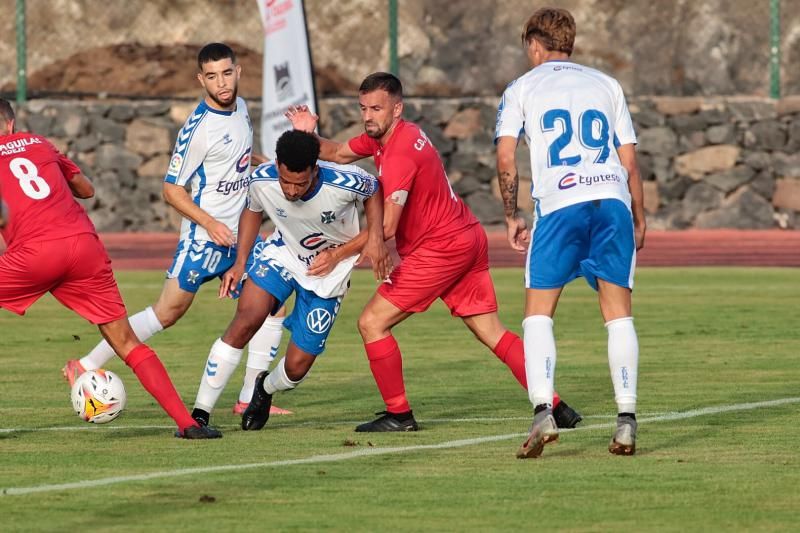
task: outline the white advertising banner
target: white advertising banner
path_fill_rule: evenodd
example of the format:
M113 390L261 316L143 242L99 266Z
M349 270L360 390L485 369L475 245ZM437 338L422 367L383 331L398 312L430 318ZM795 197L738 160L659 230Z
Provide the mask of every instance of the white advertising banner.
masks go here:
M314 79L303 4L303 0L257 0L263 25L264 37L261 136L261 149L264 154L273 159L277 138L284 132L292 127L283 114L290 105L308 105L313 112L317 113L314 86Z

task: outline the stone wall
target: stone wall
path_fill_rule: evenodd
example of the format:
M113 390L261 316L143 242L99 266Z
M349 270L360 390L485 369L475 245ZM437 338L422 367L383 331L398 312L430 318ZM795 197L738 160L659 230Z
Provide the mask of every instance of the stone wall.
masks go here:
M633 99L629 102L639 139L639 160L645 183L645 204L651 229L714 228L800 228L800 101L800 96L777 101L748 98L688 98L654 97ZM160 198L161 185L177 130L196 103L185 101L79 101L35 100L19 111L19 126L49 137L93 179L98 194L84 203L99 231L175 231L180 219ZM406 118L420 123L442 155L455 191L463 197L485 225L502 223L503 215L494 169L493 130L497 98L414 98L406 100ZM322 134L342 140L361 132L358 109L353 98L330 98L320 100ZM521 182L520 206L530 213L530 166L525 145L521 143L518 154ZM255 103L250 106L253 124L258 128L260 107ZM256 152L260 144L256 130ZM364 166L374 172L370 161Z
M402 0L399 4L399 72L407 93L420 96L493 96L528 68L519 37L525 21L535 8L547 4L567 8L574 14L577 26L574 60L606 72L621 81L627 95L769 95L770 0L552 0L546 3L523 0ZM255 97L261 94L262 29L256 2L249 0L132 0L113 2L93 0L26 0L29 88L34 94L103 93L176 98L195 86L193 68L197 48L210 40L231 41L244 58L252 53L253 62L246 62L244 95ZM388 68L388 2L384 0L306 0L305 5L319 95L351 95L367 73ZM781 95L800 94L800 1L785 0L780 3ZM0 18L0 90L14 91L16 50L13 1L6 0ZM292 0L269 2L279 10Z

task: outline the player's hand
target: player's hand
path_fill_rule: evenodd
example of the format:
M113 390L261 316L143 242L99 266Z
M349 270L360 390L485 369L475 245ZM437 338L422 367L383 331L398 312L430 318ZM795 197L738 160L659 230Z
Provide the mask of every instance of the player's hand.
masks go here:
M368 257L371 262L376 281L382 282L387 278L393 269L394 265L390 253L383 240L378 241L373 243L368 240L361 253L356 265L361 265Z
M522 217L515 215L514 217L506 218L507 232L508 241L512 249L521 253L525 253L528 247L530 236L530 232L528 231L526 222Z
M646 229L646 224L637 224L634 228L635 242L637 251L642 249L644 245Z
M291 122L294 129L304 131L312 134L316 128L319 116L311 112L307 105L301 105L299 106L290 106L285 113L285 117Z
M236 244L236 240L231 229L223 223L216 220L214 220L205 227L212 241L219 246L232 246Z
M307 270L307 274L311 276L324 276L330 273L338 264L340 260L335 249L329 248L321 252L316 256Z
M218 296L221 299L226 297L231 298L238 297L239 293L238 286L244 275L245 268L235 263L222 277L221 280Z

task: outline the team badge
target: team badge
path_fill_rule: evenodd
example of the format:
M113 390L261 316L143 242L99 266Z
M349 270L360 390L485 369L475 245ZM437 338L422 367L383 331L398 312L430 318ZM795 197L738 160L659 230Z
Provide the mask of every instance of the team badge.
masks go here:
M168 175L177 176L179 173L183 163L183 156L179 153L175 153L171 158L168 171Z
M335 212L331 211L325 211L321 213L321 222L324 224L329 224L335 221L336 217Z
M265 277L266 273L268 272L269 268L266 264L260 264L257 269L255 273L256 276L261 278Z
M325 333L330 328L332 321L332 316L328 310L321 308L315 308L310 311L307 316L307 327L313 332L319 334Z
M229 134L227 133L225 133L222 140L223 144L227 145L228 144L232 142L232 140Z
M190 270L188 274L187 279L188 283L192 284L196 284L199 277L199 272L194 270Z
M280 217L285 218L287 217L287 215L286 211L282 208L277 208L276 211L276 215Z

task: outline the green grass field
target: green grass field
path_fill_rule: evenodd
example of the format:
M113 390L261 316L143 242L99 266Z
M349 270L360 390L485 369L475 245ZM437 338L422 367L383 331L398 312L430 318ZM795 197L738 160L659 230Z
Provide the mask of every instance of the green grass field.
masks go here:
M356 317L374 287L366 272L358 272L322 358L299 390L276 396L275 404L295 411L296 415L272 418L262 433L243 433L230 409L238 394L242 369L234 377L211 420L226 432L219 441L185 441L173 438L171 423L120 360L108 366L125 380L129 398L127 411L113 424L92 427L74 416L60 370L65 360L85 353L97 341L97 331L46 296L22 319L0 309L0 489L39 488L40 492L0 495L1 530L226 531L243 530L464 531L557 529L583 531L640 530L796 530L800 515L800 329L800 271L788 269L640 269L634 299L636 325L640 337L639 434L636 457L616 457L606 452L615 410L606 357L606 337L593 292L580 281L567 287L555 321L559 352L557 386L563 397L586 416L579 430L562 432L560 443L546 448L542 459L519 461L513 455L529 425L530 407L526 396L503 366L440 304L400 326L395 333L404 353L407 390L422 430L412 434L356 434L351 429L382 408L355 326ZM234 304L217 300L209 285L181 323L151 340L187 404L192 402L209 347L231 319ZM520 270L494 271L503 321L519 333L523 294ZM154 301L163 279L159 272L120 273L118 277L129 309L135 312ZM109 484L90 486L91 480L109 480ZM786 399L771 405L745 404Z

